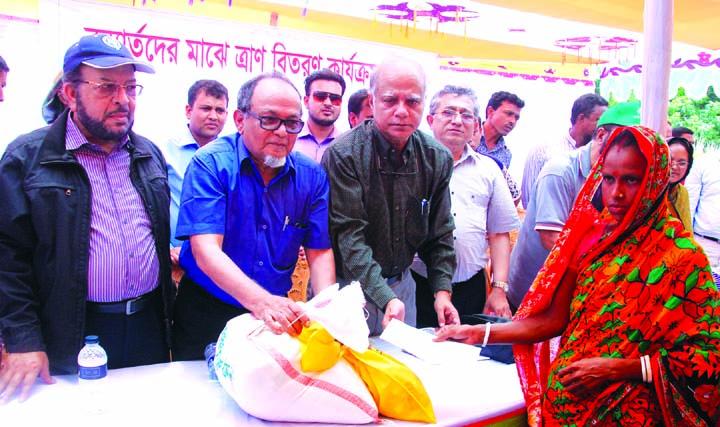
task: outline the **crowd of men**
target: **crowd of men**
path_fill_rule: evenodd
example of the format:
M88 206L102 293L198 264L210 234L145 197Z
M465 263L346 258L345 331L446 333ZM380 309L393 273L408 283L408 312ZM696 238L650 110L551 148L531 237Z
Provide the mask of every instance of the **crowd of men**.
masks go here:
M342 76L326 68L308 75L302 94L284 74L273 72L256 75L241 86L232 118L238 132L218 138L229 115L229 93L219 81L199 80L189 89L186 110L187 128L158 146L132 131L136 101L143 89L134 74L155 72L110 36L84 36L65 53L63 73L46 104L59 106L48 126L18 137L7 148L0 162L0 329L7 354L0 370L0 401L27 397L37 377L51 384L52 375L74 373L84 335L100 335L110 369L179 360L201 359L206 346L215 341L229 319L250 312L277 333L298 334L309 321L298 304L287 296L298 260L308 261L311 294L333 284L359 280L366 295L369 331L379 335L393 318L420 327L460 323L462 316L483 312L509 318L518 307L563 226L578 191L613 128L639 123L638 105L611 107L597 94L582 95L572 106L569 134L553 148L541 147L528 158L531 181L523 179L522 196L528 212L522 224L516 209L520 194L507 171L513 155L504 139L516 126L525 103L517 95L502 91L493 94L484 110L471 88L448 85L432 96L426 117L426 75L419 64L403 58L388 59L375 68L367 88L350 95L347 105L351 130L341 134L336 127L347 86ZM720 264L720 232L714 212L720 202L720 168L709 163L688 176L697 235L715 266ZM0 102L9 68L0 57ZM510 232L520 229L518 243L512 251ZM424 118L434 135L417 130ZM689 129L677 130L688 139Z

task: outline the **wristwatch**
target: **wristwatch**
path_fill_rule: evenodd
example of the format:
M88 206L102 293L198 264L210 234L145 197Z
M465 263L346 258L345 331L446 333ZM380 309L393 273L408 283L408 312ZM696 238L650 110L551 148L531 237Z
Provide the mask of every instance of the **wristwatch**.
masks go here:
M502 289L506 294L508 291L508 284L507 282L499 281L492 281L491 284L491 288L495 288Z

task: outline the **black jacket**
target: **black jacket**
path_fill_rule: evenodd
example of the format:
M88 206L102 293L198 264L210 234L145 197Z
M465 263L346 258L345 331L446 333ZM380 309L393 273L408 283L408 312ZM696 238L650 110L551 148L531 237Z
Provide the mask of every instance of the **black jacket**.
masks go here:
M77 372L77 355L83 344L88 277L91 195L90 183L86 172L73 153L65 150L65 137L68 113L64 112L53 125L19 137L8 146L0 162L0 330L8 352L46 351L52 375ZM169 190L166 164L160 151L152 142L131 132L128 146L131 157L131 179L140 194L151 221L160 268L160 282L164 298L168 346L171 306L176 291L172 283L169 253Z

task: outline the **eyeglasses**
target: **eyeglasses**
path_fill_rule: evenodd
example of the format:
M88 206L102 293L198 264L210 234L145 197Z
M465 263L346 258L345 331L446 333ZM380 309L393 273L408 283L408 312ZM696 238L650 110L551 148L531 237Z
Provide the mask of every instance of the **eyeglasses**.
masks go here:
M671 160L670 165L671 163L671 167L674 166L676 166L682 168L687 167L689 163L688 162L688 161L681 160L679 161Z
M297 134L301 132L304 126L304 121L297 119L282 119L278 117L270 116L261 116L249 110L245 112L245 113L257 119L261 128L268 131L275 131L283 124L287 133L293 134Z
M325 102L325 100L329 98L332 105L337 106L341 105L342 101L342 96L335 94L322 91L315 91L312 95L314 100L321 103Z
M454 120L457 115L460 115L462 122L467 124L474 123L476 117L472 114L467 112L462 112L450 109L446 109L434 114L439 114L445 119L449 121Z
M415 156L415 171L411 172L399 172L386 170L382 169L382 165L379 153L378 152L377 157L378 167L380 174L384 175L393 176L409 176L418 174L419 168L418 163L417 156Z
M113 97L117 95L120 88L123 88L127 96L133 98L141 94L143 89L142 85L132 83L123 85L115 83L100 83L91 81L79 80L75 80L74 83L84 83L93 86L98 94L103 97Z

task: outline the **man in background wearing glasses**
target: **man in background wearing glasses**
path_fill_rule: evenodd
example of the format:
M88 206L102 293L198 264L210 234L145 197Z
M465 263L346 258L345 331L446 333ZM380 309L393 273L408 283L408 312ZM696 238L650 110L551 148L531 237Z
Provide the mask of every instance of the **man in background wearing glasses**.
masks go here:
M310 269L310 278L315 293L336 282L334 260L328 230L328 210L329 188L325 171L317 162L292 150L298 133L303 129L301 96L289 79L281 73L273 72L254 77L240 87L234 121L239 133L220 138L197 151L185 174L176 236L184 241L179 263L186 273L180 282L175 308L173 335L173 360L203 359L206 345L217 340L227 321L241 314L251 312L276 333L298 334L307 321L300 306L287 297L300 246L304 246Z
M70 107L50 126L19 137L9 145L0 163L0 257L3 261L0 270L0 325L9 355L0 374L0 394L5 402L19 389L21 399L26 398L38 374L47 383L54 382L49 375L77 373L77 355L83 344L85 335L98 335L108 355L108 367L112 369L169 361L169 309L174 293L170 275L169 238L169 195L166 164L158 148L150 141L132 132L136 99L142 90L135 77L135 71L153 73L151 66L135 60L129 50L109 35L84 36L66 51L63 69L63 93Z
M305 87L305 94L303 102L308 111L308 119L302 131L298 134L294 150L302 153L319 163L325 151L333 142L338 134L334 124L340 115L343 96L346 88L345 80L341 75L329 69L323 69L314 72L307 76L304 83Z
M449 149L454 159L454 169L450 183L451 205L456 228L454 232L454 242L458 268L454 271L452 301L461 316L483 313L486 301L486 265L492 260L492 287L507 288L511 248L510 231L520 228L520 220L503 173L491 157L474 152L469 143L479 123L476 119L479 109L476 95L470 88L448 85L433 96L427 121L436 139ZM424 265L416 259L413 265L413 273L417 286L418 327L438 327L437 318L433 309L433 300L424 269Z
M419 63L396 57L377 66L370 79L370 104L373 110L374 120L366 121L339 137L325 154L321 162L327 171L331 189L330 232L336 256L336 270L341 283L357 280L362 284L367 299L368 323L371 335L380 334L393 318L416 326L415 285L409 269L416 252L427 266L429 283L435 298L434 306L440 325L459 323L458 313L451 303L451 283L456 264L452 233L454 226L450 208L450 194L448 188L453 166L452 156L446 148L429 136L417 130L422 118L426 85L425 75Z

